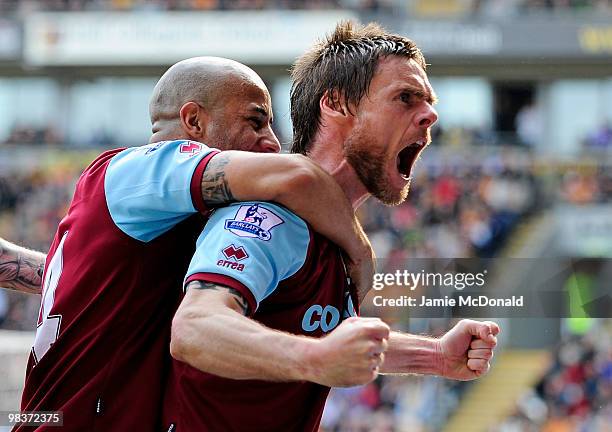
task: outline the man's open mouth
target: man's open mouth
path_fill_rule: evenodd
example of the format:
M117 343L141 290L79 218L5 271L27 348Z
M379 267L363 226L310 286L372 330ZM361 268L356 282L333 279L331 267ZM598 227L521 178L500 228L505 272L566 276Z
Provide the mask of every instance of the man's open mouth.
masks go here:
M423 138L407 146L399 152L397 159L397 168L402 178L406 180L410 179L411 170L414 163L418 157L420 153L425 146L426 141Z

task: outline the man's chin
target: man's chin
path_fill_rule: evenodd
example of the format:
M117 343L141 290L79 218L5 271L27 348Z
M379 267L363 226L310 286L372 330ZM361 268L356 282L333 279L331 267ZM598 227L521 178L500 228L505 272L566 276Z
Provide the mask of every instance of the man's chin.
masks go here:
M389 186L382 188L375 188L375 190L371 190L369 191L373 196L384 204L390 206L396 206L404 202L408 195L410 183L410 179L405 186L399 189L393 188Z

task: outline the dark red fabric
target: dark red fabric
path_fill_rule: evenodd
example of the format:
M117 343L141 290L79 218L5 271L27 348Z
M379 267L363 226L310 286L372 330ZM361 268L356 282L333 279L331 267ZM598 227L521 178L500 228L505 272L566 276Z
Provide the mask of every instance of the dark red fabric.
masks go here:
M195 242L205 223L204 217L198 213L190 217L163 235L147 243L136 240L123 233L112 221L105 199L104 180L108 164L120 148L103 154L87 168L80 178L68 214L61 222L47 258L47 265L57 248L63 233L68 232L63 248L64 261L51 312L61 316L61 324L58 338L36 365L34 355L30 355L21 409L29 411L63 410L64 426L61 431L153 431L159 429L163 386L170 364L169 345L171 320L180 299L183 279L195 249ZM37 430L57 431L55 427L42 427ZM23 427L18 432L34 429Z
M173 432L209 431L230 432L272 431L295 432L317 431L329 389L324 386L308 382L277 383L254 380L230 380L202 372L182 362L173 361L164 403L163 430L168 430L173 424ZM311 239L305 263L295 275L281 282L276 290L267 298L262 301L252 318L271 328L295 334L320 337L326 334L319 328L311 332L303 330L302 323L306 312L312 305L333 306L338 310L342 319L349 295L358 312L358 303L353 286L349 287L338 247L319 235L311 233ZM189 279L221 283L240 290L245 289L238 281L218 281L217 275L199 274ZM315 314L314 319L321 318Z

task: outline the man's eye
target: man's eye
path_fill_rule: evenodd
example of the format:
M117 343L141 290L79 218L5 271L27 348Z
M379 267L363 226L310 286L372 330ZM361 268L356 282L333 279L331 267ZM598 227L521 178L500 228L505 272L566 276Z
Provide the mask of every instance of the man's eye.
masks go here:
M415 95L411 93L405 92L400 95L400 100L405 103L410 104L414 103L415 99Z
M425 100L427 100L430 105L434 101L430 101L428 97L427 99L424 93L420 91L404 91L400 96L401 101L409 105L413 105Z
M261 129L263 126L263 122L259 119L254 117L250 117L249 120L254 128L257 130Z

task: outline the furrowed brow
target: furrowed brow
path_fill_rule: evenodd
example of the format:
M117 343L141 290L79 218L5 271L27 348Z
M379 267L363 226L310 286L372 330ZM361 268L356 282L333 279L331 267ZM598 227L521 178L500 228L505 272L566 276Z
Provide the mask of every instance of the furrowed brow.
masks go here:
M271 123L273 123L273 116L270 114L269 114L267 110L262 107L258 106L254 107L253 106L252 110L262 115L266 118L268 118L269 116L270 122Z
M402 91L412 93L416 96L426 101L430 104L433 105L438 102L438 98L436 94L432 91L430 91L421 87L413 86L405 86Z

